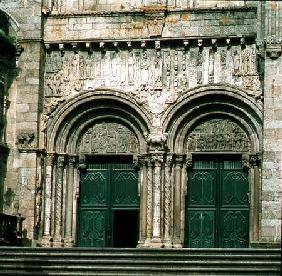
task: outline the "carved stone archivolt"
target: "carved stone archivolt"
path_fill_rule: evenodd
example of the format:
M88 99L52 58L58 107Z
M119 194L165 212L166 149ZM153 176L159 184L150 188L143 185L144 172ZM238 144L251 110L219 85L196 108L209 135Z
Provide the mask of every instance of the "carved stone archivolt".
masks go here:
M97 123L86 131L81 137L80 142L79 149L80 153L97 154L102 154L109 153L114 154L119 153L124 153L131 154L138 153L139 149L139 143L137 138L135 134L127 127L121 124L113 122L104 122L100 123Z
M250 149L250 141L246 133L240 126L229 119L212 119L208 121L203 123L202 123L196 127L188 134L187 141L187 152L216 151L225 151L248 152Z

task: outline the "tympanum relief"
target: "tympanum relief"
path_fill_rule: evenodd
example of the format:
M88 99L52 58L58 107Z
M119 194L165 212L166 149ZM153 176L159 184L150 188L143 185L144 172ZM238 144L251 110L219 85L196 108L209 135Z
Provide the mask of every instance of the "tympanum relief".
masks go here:
M188 135L187 140L187 152L216 151L223 151L244 152L248 152L251 147L249 138L245 131L237 124L228 119L212 119L208 121L203 123L202 123L194 128Z
M120 153L124 153L131 154L138 153L139 149L139 145L138 140L134 133L127 127L123 125L117 123L111 122L104 122L100 123L97 123L86 131L84 133L81 137L79 143L79 149L80 153L89 154L100 154L109 153L113 154Z
M212 46L206 47L201 44L199 47L173 48L161 48L160 41L155 41L155 48L148 48L144 43L143 48L132 48L130 42L128 49L118 49L114 50L106 49L90 52L65 50L63 54L59 51L51 51L46 54L45 85L45 114L51 114L61 101L65 100L85 91L89 91L101 88L118 90L129 95L154 114L160 114L182 94L197 86L220 83L237 86L246 90L248 94L257 99L261 96L261 86L257 68L256 49L255 45L222 46L218 47Z

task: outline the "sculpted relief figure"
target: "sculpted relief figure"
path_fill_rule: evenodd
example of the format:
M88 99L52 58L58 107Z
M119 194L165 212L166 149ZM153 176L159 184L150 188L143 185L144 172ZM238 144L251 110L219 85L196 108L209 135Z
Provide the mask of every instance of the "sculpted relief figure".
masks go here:
M187 141L187 152L200 151L219 151L219 150L244 152L250 150L250 141L247 135L242 128L230 120L228 119L213 119L203 123L198 126L188 134Z
M84 90L94 90L103 86L120 90L126 93L131 93L140 104L144 104L152 113L156 112L156 105L159 109L158 112L166 108L167 104L173 104L181 92L203 84L222 83L231 84L246 89L248 94L257 99L261 96L261 85L257 69L255 45L246 45L245 49L238 45L227 47L221 47L215 52L209 47L192 47L188 49L163 48L147 49L146 45L139 49L124 50L117 47L113 50L95 51L91 53L78 51L79 52L65 51L64 56L58 50L46 53L45 76L45 97L63 98L71 97ZM153 103L148 101L158 101Z

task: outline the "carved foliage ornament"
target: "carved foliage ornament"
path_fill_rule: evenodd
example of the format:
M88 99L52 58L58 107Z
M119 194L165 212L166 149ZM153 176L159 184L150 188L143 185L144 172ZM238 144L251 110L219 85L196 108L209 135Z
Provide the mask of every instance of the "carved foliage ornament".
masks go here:
M213 119L199 125L188 135L187 148L187 152L196 151L232 151L245 152L249 151L250 147L250 141L247 135L242 128L230 120L228 119Z
M86 131L83 135L81 139L79 149L81 153L103 154L108 153L138 153L139 146L137 138L131 130L125 126L117 123L110 123L104 122L102 123L98 123L93 126Z
M19 148L31 148L32 146L32 142L33 142L35 138L35 134L32 132L23 132L17 135L17 144Z

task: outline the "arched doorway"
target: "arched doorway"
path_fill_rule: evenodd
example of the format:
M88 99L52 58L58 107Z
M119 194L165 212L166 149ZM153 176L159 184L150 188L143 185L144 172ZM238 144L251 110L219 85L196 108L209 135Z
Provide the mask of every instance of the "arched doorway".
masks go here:
M199 87L180 98L176 104L166 111L164 115L164 127L168 135L168 146L175 155L175 164L173 168L174 186L172 192L175 199L172 213L174 225L172 240L174 247L227 247L231 248L240 247L247 247L258 238L257 231L259 223L258 206L261 182L259 169L260 163L259 158L261 147L260 143L262 110L260 103L256 102L243 91L229 87L210 87Z
M133 156L137 154L139 147L138 140L134 133L126 126L120 123L111 121L104 121L96 123L85 131L81 137L79 146L81 154L85 154L85 163L86 167L80 171L80 193L78 203L78 220L77 243L79 247L126 247L128 248L137 246L139 230L139 206L138 183L138 174L135 170Z
M248 170L244 166L242 158L242 153L248 153L250 149L251 144L247 135L241 127L230 119L224 118L209 118L208 120L199 124L188 132L186 146L187 152L192 153L192 163L188 170L188 182L187 186L185 235L186 239L185 244L188 247L205 248L213 247L228 248L249 247L249 190L250 192Z
M140 174L135 169L137 156L146 152L146 146L144 134L148 132L149 117L130 99L122 93L107 91L84 92L76 98L67 101L55 111L46 129L46 137L47 149L45 170L46 174L44 196L44 223L42 243L53 246L114 247L136 247L139 236L139 219L143 220L139 214L140 188Z

